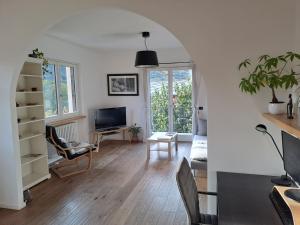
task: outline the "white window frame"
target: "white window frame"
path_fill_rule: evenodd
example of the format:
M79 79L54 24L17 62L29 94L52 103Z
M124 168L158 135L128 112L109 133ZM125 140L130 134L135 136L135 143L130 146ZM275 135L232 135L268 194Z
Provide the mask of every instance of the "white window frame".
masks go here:
M152 128L151 130L152 124L151 101L150 90L151 92L150 85L150 81L149 77L150 71L168 71L168 85L169 97L168 118L169 123L168 126L169 130L167 131L172 131L174 130L173 117L173 104L171 104L171 100L173 93L173 70L192 70L192 74L194 69L192 65L179 66L173 65L175 64L170 64L169 66L154 68L147 68L146 70L147 84L147 93L147 109L149 110L147 113L148 117L147 120L149 124L150 132L153 133ZM190 141L192 138L192 132L190 133L179 133L179 137L180 141Z
M48 59L48 63L50 64L54 64L55 66L55 72L56 88L57 108L57 115L49 116L51 117L46 117L46 122L53 122L59 120L70 118L81 114L80 94L79 87L79 76L78 69L79 65L75 63L68 62L60 60L52 59ZM61 80L60 77L59 69L61 65L65 66L69 66L74 68L74 76L75 94L76 108L76 112L64 114L63 112L61 100L62 97L60 93Z

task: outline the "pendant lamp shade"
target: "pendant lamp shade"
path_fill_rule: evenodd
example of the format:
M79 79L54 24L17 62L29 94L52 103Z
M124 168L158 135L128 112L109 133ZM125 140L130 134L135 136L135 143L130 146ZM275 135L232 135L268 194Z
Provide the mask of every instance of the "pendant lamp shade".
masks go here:
M136 54L135 65L135 67L142 68L158 67L159 65L156 51L148 50L146 40L150 35L150 33L148 32L142 32L142 36L144 39L146 50L140 51L139 50Z
M143 50L145 51L138 51L136 54L135 67L143 68L158 67L158 60L157 55L155 51L147 50Z

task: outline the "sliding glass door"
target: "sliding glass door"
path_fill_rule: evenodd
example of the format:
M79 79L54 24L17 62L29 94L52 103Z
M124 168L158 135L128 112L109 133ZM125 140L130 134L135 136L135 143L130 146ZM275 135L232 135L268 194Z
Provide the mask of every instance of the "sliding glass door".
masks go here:
M148 70L148 77L149 103L148 103L150 111L148 114L150 117L149 119L152 132L164 132L171 131L177 132L180 134L192 134L192 68L168 68L166 69L152 69Z

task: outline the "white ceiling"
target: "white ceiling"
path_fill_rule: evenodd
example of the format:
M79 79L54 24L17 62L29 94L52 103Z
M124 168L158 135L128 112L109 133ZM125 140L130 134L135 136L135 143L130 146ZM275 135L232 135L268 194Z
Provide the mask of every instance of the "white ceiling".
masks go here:
M140 33L143 31L150 31L150 38L147 39L147 44L149 49L177 48L182 46L180 42L166 29L160 25L144 17L127 11L116 9L106 9L104 10L92 11L90 12L70 17L64 20L51 28L46 34L77 44L87 47L105 50L121 49L136 50L144 49L144 42Z

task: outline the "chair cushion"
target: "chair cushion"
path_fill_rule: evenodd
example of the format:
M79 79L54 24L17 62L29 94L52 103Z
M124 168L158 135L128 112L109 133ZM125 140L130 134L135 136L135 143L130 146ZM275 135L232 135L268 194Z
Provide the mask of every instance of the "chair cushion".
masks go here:
M69 148L74 148L70 150L70 152L72 155L78 153L78 154L82 153L87 152L90 147L92 147L92 145L88 143L82 142L83 143L73 142L69 142L68 145Z
M201 223L204 224L218 225L218 217L215 215L204 214L200 214L201 219Z

